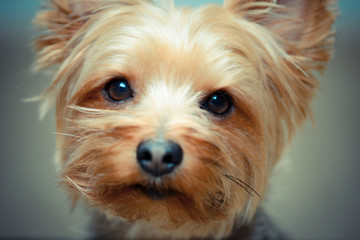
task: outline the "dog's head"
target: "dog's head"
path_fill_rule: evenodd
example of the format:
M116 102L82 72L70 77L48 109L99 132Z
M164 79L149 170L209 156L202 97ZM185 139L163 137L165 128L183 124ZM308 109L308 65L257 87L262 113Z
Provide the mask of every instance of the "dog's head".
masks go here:
M58 64L53 82L42 95L44 112L54 103L56 104L58 143L58 156L63 183L75 199L81 197L110 215L118 216L130 221L146 222L161 228L170 229L189 223L196 226L220 222L227 223L226 236L235 219L250 220L265 194L269 175L281 155L284 146L295 129L310 113L309 105L318 83L310 71L323 69L330 56L333 40L332 24L334 16L327 1L299 0L289 1L226 0L223 6L211 5L196 9L188 8L176 9L171 3L160 6L145 0L100 1L82 0L54 0L48 8L37 15L35 23L46 32L35 41L38 52L37 67L41 69ZM217 231L209 228L202 235Z

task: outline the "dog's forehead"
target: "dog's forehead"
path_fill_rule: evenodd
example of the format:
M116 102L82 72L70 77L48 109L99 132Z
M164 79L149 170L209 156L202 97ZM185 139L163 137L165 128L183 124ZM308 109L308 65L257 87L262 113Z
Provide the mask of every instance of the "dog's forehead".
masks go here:
M214 22L217 16L209 16L208 12L189 9L185 10L173 10L169 12L157 9L154 13L144 11L134 12L124 21L123 15L113 15L119 20L111 19L111 29L95 22L94 29L103 29L100 35L98 30L99 37L89 50L87 56L92 56L87 58L84 71L89 75L95 75L99 72L109 71L113 74L118 74L129 76L137 81L138 87L142 87L152 81L159 80L183 85L187 84L199 89L218 89L231 84L230 77L226 77L229 68L241 70L242 66L237 55L235 60L234 54L223 46L218 32L214 30ZM214 7L210 12L221 14L222 9Z

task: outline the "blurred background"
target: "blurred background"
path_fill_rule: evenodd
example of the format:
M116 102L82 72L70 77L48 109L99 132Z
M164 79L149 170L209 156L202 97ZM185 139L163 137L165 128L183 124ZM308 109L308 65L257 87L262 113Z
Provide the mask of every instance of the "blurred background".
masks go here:
M360 239L360 104L360 27L360 0L340 0L339 5L342 13L336 22L337 36L335 55L329 64L327 70L321 80L322 89L318 93L313 105L315 120L315 127L308 121L295 138L287 157L291 162L286 173L274 183L275 190L266 204L267 211L281 228L296 239ZM38 103L25 103L21 100L39 93L50 82L45 76L31 74L30 68L34 58L34 53L29 45L35 32L30 23L41 2L36 0L0 0L0 161L0 238L65 239L80 239L86 237L85 225L88 219L84 211L85 207L79 207L72 211L65 195L57 187L56 173L53 158L55 149L54 118L53 113L48 114L44 120L38 121ZM186 4L199 5L208 1L180 1L176 4Z

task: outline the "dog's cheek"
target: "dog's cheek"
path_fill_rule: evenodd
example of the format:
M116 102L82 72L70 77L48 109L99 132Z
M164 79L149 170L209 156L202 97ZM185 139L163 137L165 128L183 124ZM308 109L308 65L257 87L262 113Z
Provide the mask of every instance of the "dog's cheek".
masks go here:
M227 167L226 178L226 183L229 189L228 193L233 204L233 209L237 214L241 214L244 219L251 219L259 203L261 202L265 195L267 183L267 179L270 169L268 165L266 154L266 147L264 139L264 133L262 123L260 120L261 115L251 109L255 106L248 106L239 104L235 106L233 114L224 122L219 134L222 138L226 148L226 152L230 155L223 160L229 161L222 164Z

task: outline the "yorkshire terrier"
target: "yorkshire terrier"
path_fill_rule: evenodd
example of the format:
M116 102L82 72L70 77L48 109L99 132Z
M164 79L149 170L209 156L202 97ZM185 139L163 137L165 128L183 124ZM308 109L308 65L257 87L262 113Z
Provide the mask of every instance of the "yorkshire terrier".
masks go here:
M128 239L279 239L283 236L273 226L261 209L270 176L295 130L311 114L310 103L318 86L314 71L322 72L331 55L334 39L333 23L335 19L334 2L324 0L225 0L222 6L212 4L197 8L186 7L176 8L171 1L129 0L53 0L37 14L34 22L44 33L35 39L35 47L38 51L36 65L38 71L56 65L52 84L40 95L42 116L54 103L56 107L57 143L57 161L60 171L61 183L74 201L81 199L95 209L92 227L95 238Z

